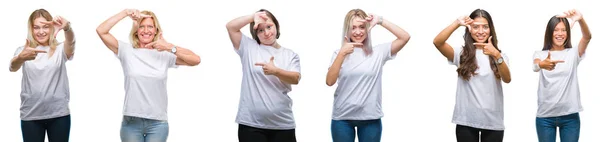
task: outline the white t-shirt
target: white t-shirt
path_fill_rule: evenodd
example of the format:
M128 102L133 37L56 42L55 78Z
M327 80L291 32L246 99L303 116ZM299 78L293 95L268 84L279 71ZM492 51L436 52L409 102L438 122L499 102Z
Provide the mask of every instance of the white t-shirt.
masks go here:
M69 60L64 52L64 44L60 43L56 48L52 56L49 54L50 50L50 46L39 46L34 49L47 51L49 53L38 53L35 59L24 62L21 68L23 74L22 78L21 93L21 100L20 115L21 119L26 121L33 120L49 119L69 115L70 113L69 106L69 99L70 95L68 78L65 63ZM13 56L18 56L25 47L19 47Z
M283 47L275 48L270 46L260 45L253 39L243 35L242 36L239 49L236 51L241 60L243 74L238 112L236 118L236 122L240 124L263 129L295 129L295 124L292 109L292 100L287 94L292 88L290 84L283 83L275 75L265 75L261 66L256 66L255 63L269 63L271 57L274 57L274 62L275 66L281 69L300 73L300 63L299 56L291 50Z
M362 48L354 48L354 52L346 56L340 70L337 83L338 85L334 95L334 102L332 120L366 120L379 119L383 117L382 104L382 72L384 64L389 60L393 59L396 57L391 55L391 43L384 43L376 46L372 48L373 52L367 56ZM333 53L330 65L331 66L338 55L339 49Z
M124 75L125 100L123 110L123 115L158 120L167 120L167 106L168 102L167 95L167 81L168 69L177 67L176 62L177 56L167 51L159 51L151 49L141 48L134 48L132 44L121 41L119 41L118 53L117 57L120 59Z
M483 54L483 50L479 49L476 49L476 61L478 68L476 71L477 75L472 75L469 81L462 79L462 77L458 76L457 81L456 100L452 122L456 124L466 126L483 129L494 130L505 130L503 118L504 118L503 105L503 93L501 79L497 79L490 65L490 60L488 55ZM458 67L460 63L460 57L463 46L458 46L454 48L454 60L449 63ZM504 53L500 54L503 58L505 64L509 65L509 59Z
M580 94L577 73L577 68L580 62L584 57L579 56L578 46L574 46L572 48L565 49L561 51L551 51L551 60L562 60L566 62L562 63L557 63L554 70L550 71L543 69L539 73L538 100L538 106L537 117L550 117L561 116L579 112L583 110L580 100ZM547 58L548 54L548 50L543 51L536 51L533 58L543 60Z

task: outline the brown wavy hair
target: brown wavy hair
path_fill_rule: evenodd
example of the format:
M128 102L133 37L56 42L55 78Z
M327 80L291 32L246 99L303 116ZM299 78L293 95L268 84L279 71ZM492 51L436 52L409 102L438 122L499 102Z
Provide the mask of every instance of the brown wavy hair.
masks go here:
M475 46L472 44L476 42L475 41L472 36L468 28L465 28L465 33L463 37L465 42L463 49L460 56L460 60L458 69L456 70L459 76L465 80L469 80L473 76L478 74L475 72L478 68L476 61L476 57ZM492 36L492 43L495 48L500 52L501 52L497 45L497 38L494 25L492 19L491 15L486 11L482 9L477 9L468 16L473 19L480 17L485 18L488 22L490 30L490 36ZM490 64L496 78L500 79L500 75L498 69L495 63L493 57L489 56L490 60Z

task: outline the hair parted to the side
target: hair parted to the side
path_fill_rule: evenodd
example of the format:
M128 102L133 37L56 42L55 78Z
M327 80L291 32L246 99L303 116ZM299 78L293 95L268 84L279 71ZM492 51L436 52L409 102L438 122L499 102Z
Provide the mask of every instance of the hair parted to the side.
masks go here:
M476 42L475 41L472 36L468 28L465 28L465 33L463 37L465 42L460 57L460 61L458 69L456 70L459 76L460 77L465 80L469 80L473 76L477 74L475 71L479 68L477 65L475 46L472 44ZM490 30L490 36L492 36L492 43L495 48L500 52L502 51L498 47L497 43L497 38L496 34L495 29L491 15L486 11L482 9L476 9L468 16L473 19L480 17L485 18L488 22ZM489 63L494 73L496 78L500 79L500 75L494 59L490 55L490 61Z
M265 9L260 9L260 10L256 12L265 12L268 17L272 20L276 28L277 32L275 38L278 39L280 35L280 26L277 19L276 18L271 12ZM250 31L253 38L254 39L256 40L258 44L261 44L261 42L258 37L256 33L257 33L257 30L252 28L255 24L255 22L251 22L249 28L250 26Z
M147 19L145 18L140 18L135 22L134 22L129 35L130 41L132 44L134 48L139 48L139 38L137 34L137 30L138 30L139 26L138 24L142 22L143 19ZM149 18L153 19L154 26L156 29L156 33L152 41L155 41L159 39L160 37L158 36L162 33L162 29L159 23L159 21L157 17L153 12L145 10L146 11L141 11L140 14L144 14L150 16Z
M37 9L31 13L28 19L28 31L27 38L30 42L30 46L32 47L36 47L40 45L40 44L36 39L35 41L33 30L34 22L38 17L42 17L47 21L53 21L53 17L52 16L47 10L43 9ZM51 29L49 34L48 44L51 48L55 48L58 44L58 42L55 37L54 33L56 29L54 29L54 26L51 26Z

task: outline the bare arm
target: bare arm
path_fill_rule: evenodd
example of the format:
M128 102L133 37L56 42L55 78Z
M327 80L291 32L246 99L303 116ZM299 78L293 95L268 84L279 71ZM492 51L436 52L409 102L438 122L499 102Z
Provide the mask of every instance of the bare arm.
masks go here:
M26 60L24 60L20 58L18 57L20 56L16 56L12 58L11 61L10 69L8 69L12 72L15 72L19 70L25 61Z
M64 51L67 57L67 59L71 59L71 58L74 54L75 42L75 38L74 33L70 24L69 22L67 25L67 26L64 31L65 36L64 47Z
M127 11L127 9L122 11L111 17L98 26L96 30L97 33L103 42L114 54L118 54L118 42L116 38L111 34L109 32L111 28L119 22L119 21L128 16Z
M579 43L579 56L585 55L584 54L591 39L592 38L591 33L588 26L583 17L579 20L579 26L580 24L582 34L582 38Z
M501 64L497 64L497 65L501 79L502 81L506 83L510 83L511 81L511 74L507 64L506 65L506 61L502 62ZM496 59L496 60L501 57L501 53L499 56L495 56L494 59Z
M239 50L241 40L242 36L242 31L241 33L240 29L254 21L254 14L249 14L251 15L248 15L236 18L226 24L226 28L227 28L230 39L233 45L236 50Z
M298 83L300 79L300 74L301 73L292 71L288 71L281 69L274 75L277 77L283 82L289 84L298 84Z
M398 26L384 19L382 23L381 22L381 26L385 28L397 37L392 43L391 48L391 55L393 56L397 54L406 44L410 39L410 35L404 30Z
M433 42L435 46L449 61L453 61L454 59L454 49L446 42L447 40L450 36L460 25L458 22L454 22L451 24L443 30L435 37Z
M329 86L333 86L337 81L341 67L345 58L345 55L338 53L334 61L330 67L327 73L326 82L327 85Z
M175 55L177 56L176 64L179 65L194 66L198 65L201 61L200 57L196 54L190 50L182 47L177 46L174 48L177 48L177 51Z

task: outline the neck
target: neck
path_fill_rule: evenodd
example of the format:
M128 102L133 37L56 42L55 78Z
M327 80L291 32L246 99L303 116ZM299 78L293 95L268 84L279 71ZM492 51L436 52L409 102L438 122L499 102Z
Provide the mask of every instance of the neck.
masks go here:
M553 51L554 50L563 50L566 48L564 46L560 45L561 46L557 45L553 45L551 49L549 49Z
M276 41L271 44L262 44L264 45L273 47L277 49L279 49L281 47Z

